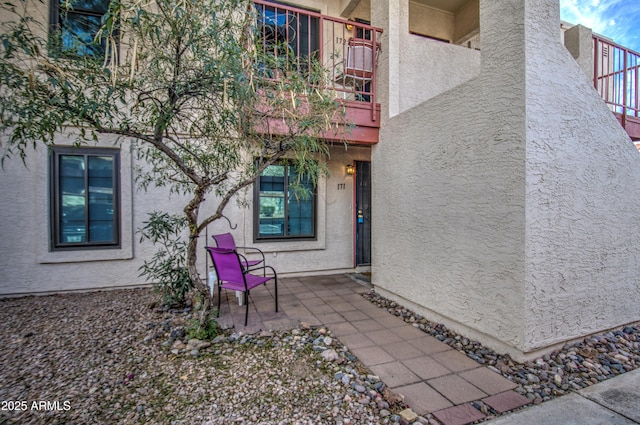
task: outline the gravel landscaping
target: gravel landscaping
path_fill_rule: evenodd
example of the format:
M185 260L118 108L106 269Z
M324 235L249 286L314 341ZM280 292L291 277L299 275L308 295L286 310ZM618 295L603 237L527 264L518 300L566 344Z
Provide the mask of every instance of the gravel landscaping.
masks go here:
M386 389L384 383L363 367L328 329L303 327L287 332L264 332L254 335L226 333L209 342L190 339L188 333L191 310L168 310L158 304L159 296L147 288L0 300L0 333L3 343L0 347L0 393L1 397L0 424L126 424L147 423L170 424L382 424L400 422L398 414L405 407L399 398ZM628 326L574 343L533 362L520 364L427 320L371 291L365 298L507 377L518 384L517 391L538 403L634 369L640 365L640 325ZM489 407L476 403L475 407L492 416ZM433 418L419 418L420 423L436 423Z
M566 344L560 349L526 364L516 362L507 355L500 355L484 347L478 342L456 334L441 324L431 322L396 303L382 297L372 291L365 295L366 299L456 349L465 353L469 357L508 378L518 385L516 391L532 400L533 404L539 404L572 391L581 389L640 367L640 322ZM489 407L478 402L473 405L487 415L487 420L495 416Z
M0 326L3 343L0 349L0 394L3 405L0 414L0 423L37 424L124 424L147 423L170 424L317 424L324 423L363 424L388 422L394 410L385 399L393 400L377 377L370 375L326 329L297 329L290 332L266 333L255 335L224 334L212 342L189 341L185 332L190 316L189 310L167 311L157 304L158 296L148 289L137 289L0 300Z

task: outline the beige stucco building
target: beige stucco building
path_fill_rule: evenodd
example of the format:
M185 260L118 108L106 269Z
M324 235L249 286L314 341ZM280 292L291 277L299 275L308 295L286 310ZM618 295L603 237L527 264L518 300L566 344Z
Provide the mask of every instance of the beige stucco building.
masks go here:
M231 204L226 213L235 229L223 221L210 226L208 234L232 231L239 245L257 245L266 252L267 260L282 275L297 275L370 271L377 292L490 347L522 359L532 357L563 342L640 319L640 219L640 153L593 86L588 57L593 58L590 30L579 27L561 36L558 0L412 0L298 0L289 3L334 19L331 24L346 28L344 18L364 26L352 29L352 37L379 44L376 72L354 91L342 80L345 101L372 103L371 122L361 122L348 149L335 144L329 160L330 175L317 185L313 236L302 239L260 238L261 229L271 229L275 222L251 206L256 199L252 188L245 193L249 207ZM154 246L139 243L135 232L154 208L177 213L182 202L157 188L144 192L135 187L133 172L137 162L126 143L119 149L120 242L114 249L56 250L51 246L50 155L44 148L27 158L27 168L18 161L6 162L0 181L1 196L0 294L8 295L146 284L137 268L154 253ZM323 49L342 47L343 38L319 37ZM356 164L357 175L345 174L346 164ZM60 145L72 143L68 135L59 135Z

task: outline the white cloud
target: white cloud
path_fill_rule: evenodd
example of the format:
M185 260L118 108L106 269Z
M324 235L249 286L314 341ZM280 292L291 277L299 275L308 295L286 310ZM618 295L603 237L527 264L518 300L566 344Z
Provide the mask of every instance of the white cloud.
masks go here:
M597 33L613 39L617 43L637 51L640 50L640 34L637 29L637 24L640 20L640 0L560 0L561 18L565 21L575 24L582 24Z

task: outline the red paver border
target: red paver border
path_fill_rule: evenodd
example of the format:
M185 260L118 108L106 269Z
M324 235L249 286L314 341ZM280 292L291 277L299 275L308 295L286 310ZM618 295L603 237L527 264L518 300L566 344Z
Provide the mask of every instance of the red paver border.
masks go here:
M482 399L482 402L486 404L498 412L502 413L510 411L526 405L532 403L532 400L514 391L508 391L501 393Z
M434 412L433 415L444 425L466 425L482 419L486 417L483 413L476 409L470 404L464 404Z

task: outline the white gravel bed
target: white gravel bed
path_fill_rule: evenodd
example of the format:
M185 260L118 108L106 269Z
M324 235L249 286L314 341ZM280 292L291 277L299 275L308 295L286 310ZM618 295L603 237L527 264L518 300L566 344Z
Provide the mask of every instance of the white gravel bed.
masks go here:
M167 312L157 306L158 296L148 289L136 289L0 300L0 366L0 408L0 424L207 424L377 424L390 422L391 411L383 396L385 386L375 377L370 375L337 343L317 333L325 330L299 329L291 332L251 336L234 335L219 338L217 342L196 352L171 350L172 335L179 334L189 316L187 312ZM338 354L333 360L324 360L322 350Z

